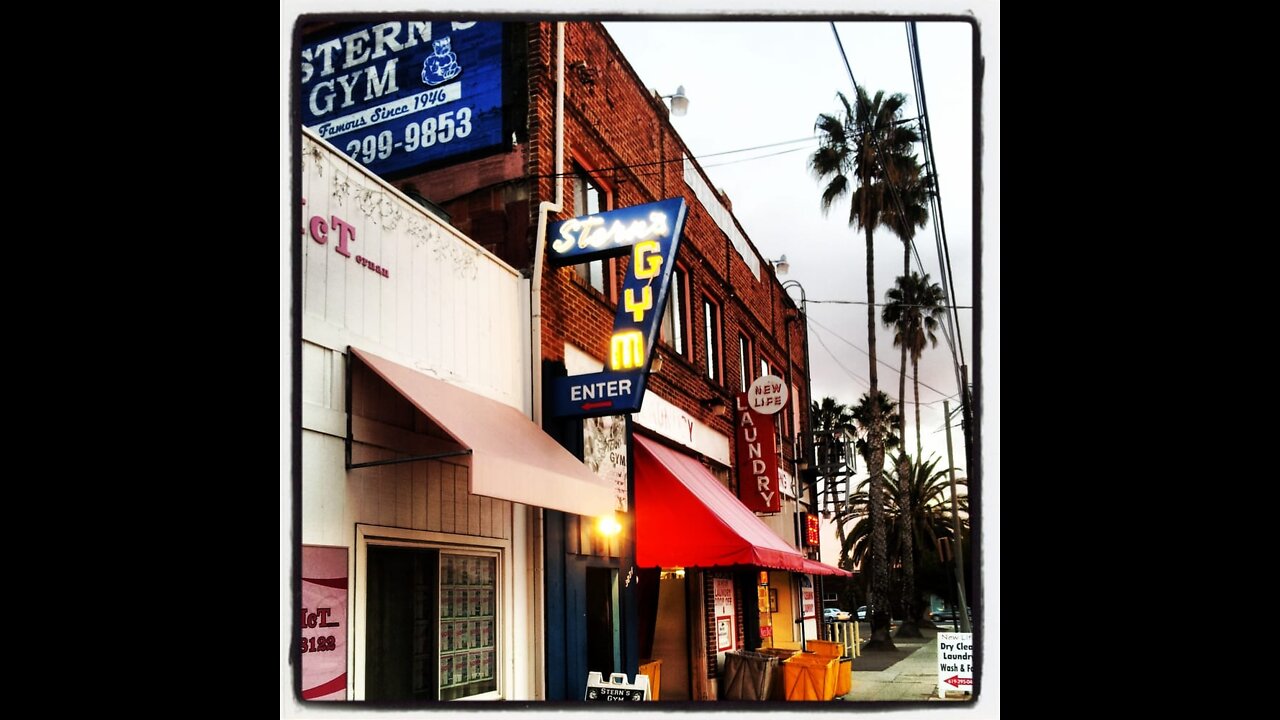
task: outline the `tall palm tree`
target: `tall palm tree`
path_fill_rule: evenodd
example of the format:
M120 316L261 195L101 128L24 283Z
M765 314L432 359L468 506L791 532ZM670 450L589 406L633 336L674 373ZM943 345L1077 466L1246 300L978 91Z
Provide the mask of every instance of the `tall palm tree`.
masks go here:
M872 403L870 393L864 393L860 398L858 404L849 410L853 420L853 425L857 438L854 446L867 464L870 472L871 458L871 446L870 439L873 427ZM880 412L880 435L883 440L883 446L886 451L899 447L902 439L894 432L894 427L900 425L898 405L882 391L878 391L878 397Z
M820 469L827 461L827 455L832 443L841 441L832 436L836 434L843 435L844 429L855 432L853 414L847 405L838 402L830 396L826 396L819 402L812 402L810 416L815 439L814 446L820 456L816 458ZM836 527L838 539L843 547L844 541L843 526L837 522ZM831 438L831 443L821 442L819 438ZM833 483L833 478L827 477L824 482Z
M896 539L889 551L900 550L900 539L904 531L912 537L915 546L921 550L913 559L915 573L926 565L937 566L940 562L936 550L940 537L954 543L954 527L951 518L949 474L947 468L938 469L939 458L935 457L927 462L911 461L907 483L902 482L902 475L895 472L887 475L884 510L891 537ZM871 535L868 523L859 521L867 517L871 507L867 480L850 497L838 521L854 521L853 528L842 540L841 555L855 562L863 562L870 551ZM903 626L908 618L907 612L915 612L917 623L923 615L923 605L916 599L908 601L904 594ZM959 495L958 503L961 513L961 526L968 527L967 497ZM957 487L966 485L964 478L957 478ZM944 593L946 588L940 586L932 589ZM910 567L904 563L902 569Z
M873 231L886 220L885 215L891 201L888 186L888 180L907 177L909 166L916 162L910 152L919 138L914 128L900 121L906 95L896 93L887 97L879 90L872 98L859 86L853 106L842 93L837 93L844 112L836 114L820 114L814 124L821 143L809 159L810 169L820 181L827 182L820 197L824 215L836 201L846 195L851 196L849 225L865 231L866 254L868 351L870 367L871 424L869 470L870 474L872 549L872 578L869 603L872 619L872 636L866 650L896 650L889 633L889 617L885 607L888 588L888 566L884 522L880 512L883 489L884 440L881 431L876 349Z
M885 324L895 328L894 345L901 346L904 356L909 353L912 362L913 372L917 457L922 453L922 446L920 420L918 364L926 345L937 346L937 331L944 313L945 296L940 285L930 282L930 277L927 273L922 277L914 272L896 279L895 286L886 292L887 302L882 311L882 319Z
M909 275L912 242L916 229L924 226L928 217L928 204L932 188L932 178L921 174L921 167L913 154L899 163L886 166L889 197L883 220L884 225L902 241L904 254L903 276ZM898 637L911 638L922 637L915 620L915 572L903 572L900 577L903 584L902 595L905 604L904 621L898 632ZM902 524L899 529L903 534L899 537L900 563L903 568L915 568L913 536L907 532L907 525ZM898 399L905 410L905 384L907 365L907 347L904 343L901 349ZM897 473L902 477L910 472L908 455L905 450L898 455ZM905 411L900 416L899 433L905 445ZM908 504L902 511L910 515L910 495L906 494L901 500ZM917 405L917 435L919 438L919 414ZM917 459L921 452L918 442ZM895 336L895 345L900 344Z

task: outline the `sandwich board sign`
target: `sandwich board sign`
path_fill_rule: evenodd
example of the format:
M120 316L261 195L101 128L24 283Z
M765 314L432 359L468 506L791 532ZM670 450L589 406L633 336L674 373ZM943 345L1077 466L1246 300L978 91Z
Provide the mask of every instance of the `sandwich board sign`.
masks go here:
M584 700L601 702L622 701L646 701L651 699L649 679L648 675L636 674L635 683L628 684L626 673L612 673L608 681L604 680L600 672L592 671L588 676Z
M949 690L972 694L972 678L973 674L972 661L973 633L950 633L938 632L937 637L938 682L939 697L945 698L945 693Z

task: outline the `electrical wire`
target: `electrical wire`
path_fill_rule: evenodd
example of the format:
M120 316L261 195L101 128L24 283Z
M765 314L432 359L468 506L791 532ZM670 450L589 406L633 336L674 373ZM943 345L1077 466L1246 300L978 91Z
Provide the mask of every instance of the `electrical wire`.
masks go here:
M688 156L696 160L782 146L802 142L811 142L819 139L817 135L791 140L705 154ZM683 163L686 159L682 154L671 159L650 161L646 162L593 168L592 172L597 174L617 170L632 170L674 163ZM702 167L712 167L757 159L806 149L808 148L796 148L791 150ZM574 172L529 175L533 178L559 178L576 176ZM645 173L635 173L636 176L647 176L659 174L661 169Z
M869 356L869 352L843 337L833 330L818 322L810 315L808 318L809 323L822 329L854 348ZM935 388L921 380L919 384L942 396L944 399L952 396L944 392ZM877 358L877 363L894 372L898 372L900 370L881 359Z
M807 303L834 304L844 304L867 305L867 301L839 300L808 300ZM926 306L913 304L894 304L900 307L939 307L961 309L972 309L972 306L966 305L957 305L942 304L930 306ZM882 307L889 304L871 303L876 307Z

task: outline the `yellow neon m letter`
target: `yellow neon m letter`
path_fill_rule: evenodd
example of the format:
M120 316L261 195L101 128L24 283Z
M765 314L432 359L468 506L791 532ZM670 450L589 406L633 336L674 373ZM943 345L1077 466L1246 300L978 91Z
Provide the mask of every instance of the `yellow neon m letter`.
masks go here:
M616 370L642 367L644 360L644 337L642 331L633 330L615 334L611 339L611 369Z

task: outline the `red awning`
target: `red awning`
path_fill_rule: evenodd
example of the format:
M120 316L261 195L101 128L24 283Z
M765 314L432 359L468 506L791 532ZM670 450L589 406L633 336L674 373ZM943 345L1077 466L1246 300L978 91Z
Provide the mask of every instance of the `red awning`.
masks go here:
M457 442L472 450L469 460L471 493L589 516L611 515L616 504L614 487L597 476L516 408L432 377L352 346L351 352Z
M818 575L828 575L852 577L854 573L824 563L806 558L804 561L806 572Z
M640 567L704 567L748 565L805 573L818 572L829 574L836 569L807 559L778 536L695 459L635 434L636 565ZM808 563L823 569L810 568Z

